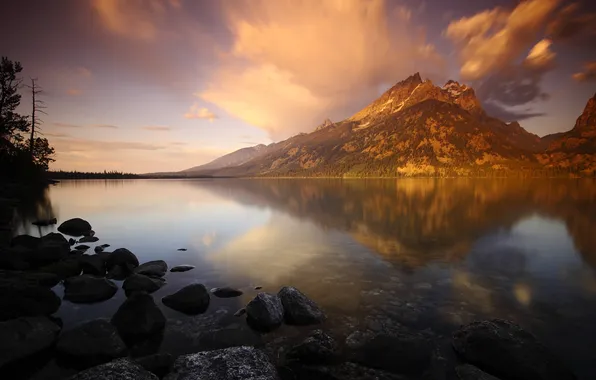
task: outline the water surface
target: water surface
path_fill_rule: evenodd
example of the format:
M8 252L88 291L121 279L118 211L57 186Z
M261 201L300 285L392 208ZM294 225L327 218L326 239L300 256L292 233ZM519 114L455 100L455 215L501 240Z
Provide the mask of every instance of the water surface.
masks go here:
M162 349L174 350L196 330L205 329L205 323L222 329L228 339L236 333L244 339L257 339L233 313L254 297L256 284L273 293L284 285L296 286L322 306L329 315L326 327L342 338L356 329L381 330L389 323L399 323L447 338L459 325L478 319L499 317L516 321L534 333L566 361L584 378L596 378L596 182L588 180L347 180L118 180L64 181L50 188L45 200L26 217L19 231L36 235L52 231L31 226L26 219L33 216L56 216L59 222L76 216L90 221L100 240L97 244L109 243L113 248L127 247L143 261L162 259L171 265L194 264L197 269L184 273L167 273L167 285L154 294L177 336L163 339ZM159 299L192 282L201 282L208 287L233 286L245 290L244 297L223 300L214 298L206 315L190 318L162 306ZM112 300L92 305L75 305L65 301L58 314L67 326L98 317L110 317L125 298L121 290ZM271 336L301 334L299 330L286 327Z

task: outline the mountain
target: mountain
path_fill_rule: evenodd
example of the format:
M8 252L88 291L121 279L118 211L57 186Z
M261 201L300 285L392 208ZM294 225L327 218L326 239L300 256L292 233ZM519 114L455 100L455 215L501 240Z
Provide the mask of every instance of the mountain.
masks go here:
M215 170L218 169L237 166L245 163L261 154L266 148L266 146L262 144L251 147L243 148L220 157L206 164L190 168L181 172L184 173L191 173Z
M573 130L560 136L541 138L523 129L517 122L507 123L487 115L472 88L454 81L449 81L442 87L436 86L429 80L423 80L417 73L393 86L369 105L343 121L333 122L327 120L309 133L303 133L263 148L247 159L235 160L230 164L217 160L217 165L197 167L191 170L214 176L359 176L458 176L501 175L520 170L554 168L564 159L555 147L565 144L575 153L579 147L594 145L594 99L588 105ZM241 152L241 150L222 157L221 159ZM574 160L567 166L577 165ZM572 160L585 159L572 156Z

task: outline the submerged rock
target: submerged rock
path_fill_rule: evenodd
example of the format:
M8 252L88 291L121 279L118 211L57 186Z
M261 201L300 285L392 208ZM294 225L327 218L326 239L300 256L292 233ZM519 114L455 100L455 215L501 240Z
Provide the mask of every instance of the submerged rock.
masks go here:
M517 380L528 379L550 380L551 379L568 380L577 379L571 370L533 335L514 323L498 319L476 322L463 326L453 334L453 347L460 356L468 362L493 375L507 379Z
M185 272L194 269L195 267L191 265L179 265L172 268L171 268L170 272Z
M94 236L85 236L80 239L79 238L79 243L91 243L99 241L99 238L98 238Z
M80 245L76 245L78 246L74 247L76 250L85 251L89 249L90 247L90 246L82 244Z
M100 247L104 248L104 249L111 246L109 245L111 244L101 244Z
M175 293L162 298L162 303L167 306L177 311L191 315L204 313L208 308L210 301L210 297L208 292L204 285L200 284L191 284L181 289Z
M278 295L283 305L284 317L288 324L302 325L315 324L325 320L325 314L320 309L315 302L311 300L297 289L293 287L284 287L279 291Z
M117 329L120 335L126 340L142 340L158 333L164 329L166 320L163 314L149 294L143 293L134 293L121 305L112 318L111 322Z
M178 251L187 251L187 249L185 248L179 248Z
M244 380L248 379L261 380L275 380L279 379L276 369L269 361L267 357L263 352L252 347L244 346L201 352L193 354L180 356L174 363L172 372L165 377L165 380Z
M50 347L54 342L60 331L60 327L46 317L39 316L14 319L0 323L0 367L8 363L25 358Z
M139 266L139 261L135 254L127 249L123 248L119 248L112 252L107 263L107 269L109 270L118 265L131 271L135 268Z
M61 304L60 298L50 289L46 287L24 283L19 280L8 280L0 279L0 321L8 320L21 317L30 317L48 315L55 313L59 308Z
M57 341L56 348L57 353L62 362L66 363L68 367L83 369L102 364L121 357L126 356L127 350L126 346L118 334L116 328L106 320L98 319L83 324L62 333Z
M291 348L287 355L287 359L297 360L303 363L314 364L318 364L332 361L336 356L338 352L338 347L334 339L321 330L315 330L308 338L301 343Z
M150 261L142 264L135 268L134 272L140 274L144 275L151 276L163 277L166 273L168 269L167 263L162 260L157 260L155 261Z
M142 274L135 273L128 277L127 277L122 286L128 296L137 291L144 291L148 293L152 293L159 289L165 284L165 280L161 278L152 278Z
M76 303L90 303L99 302L112 298L117 291L117 286L111 281L104 278L100 278L89 275L81 275L81 276L69 278L64 283L64 299Z
M456 367L455 369L458 376L460 380L499 380L499 379L491 375L484 372L478 368L472 365L468 364L464 364Z
M283 321L283 316L284 310L281 301L278 296L266 293L259 293L256 297L247 304L246 309L247 317L249 321L253 326L265 329L271 329L280 325Z
M213 288L211 291L214 295L220 298L230 298L242 296L243 292L237 289L232 288L228 287L221 287L219 288Z
M120 359L114 361L90 368L71 377L69 380L158 380L157 376L146 370L138 364L128 359Z
M99 276L104 276L106 273L106 264L109 257L109 253L102 252L92 255L83 255L81 258L81 267L84 274L87 274Z
M58 227L58 231L67 235L76 236L81 236L87 234L91 231L92 227L87 221L80 218L74 218L68 220L64 222Z

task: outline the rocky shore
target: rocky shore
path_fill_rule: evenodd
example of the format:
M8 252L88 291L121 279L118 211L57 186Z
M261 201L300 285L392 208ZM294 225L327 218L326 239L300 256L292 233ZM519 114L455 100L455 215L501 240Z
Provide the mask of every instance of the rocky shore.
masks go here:
M514 379L576 379L574 373L532 334L513 322L499 319L478 321L459 327L446 341L431 334L395 323L372 330L361 330L356 326L347 334L339 334L328 322L328 314L305 294L290 285L275 292L263 292L256 286L253 299L235 314L239 331L250 331L250 337L239 336L236 330L214 329L201 318L209 309L213 298L232 298L241 296L246 290L224 287L209 289L203 284L191 283L157 300L152 294L167 285L165 276L194 269L187 265L170 266L166 261L158 260L141 263L135 254L126 248L113 248L101 243L89 222L76 217L57 226L60 233L50 233L40 238L25 235L12 237L0 249L0 374L15 374L9 378L100 380L105 379L229 380L310 379L396 379ZM64 302L83 304L103 302L114 297L121 286L127 298L110 318L86 321L74 327L64 328L60 319L53 316ZM192 317L201 332L201 350L194 352L177 352L164 343L170 324L159 305ZM288 326L298 332L292 340L276 334ZM63 287L63 299L53 291L57 287ZM180 337L191 339L185 331L181 330Z

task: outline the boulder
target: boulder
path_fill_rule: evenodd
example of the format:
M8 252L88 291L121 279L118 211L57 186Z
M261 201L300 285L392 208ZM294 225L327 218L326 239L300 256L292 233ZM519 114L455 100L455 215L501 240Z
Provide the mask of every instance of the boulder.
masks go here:
M82 219L78 218L74 218L68 220L64 222L58 227L58 231L64 234L72 236L81 236L87 234L92 228L90 224L86 221Z
M81 267L84 274L89 274L99 276L104 276L106 273L106 264L108 260L110 254L102 252L97 254L91 255L83 255L81 258Z
M297 289L293 287L284 287L279 291L278 296L283 306L285 322L289 324L302 325L315 324L321 322L326 318L325 315L315 302L311 300Z
M77 326L70 330L64 331L60 336L56 345L56 351L61 362L65 363L67 367L83 369L101 364L126 356L127 352L126 346L118 334L116 328L106 320L102 319L97 319Z
M163 314L149 294L137 292L133 294L121 305L112 318L111 322L117 329L120 335L126 340L134 341L138 340L142 340L158 333L164 329L166 320Z
M284 313L282 304L278 296L266 293L259 293L256 297L247 304L246 309L247 318L252 325L259 328L270 329L279 326L283 321L283 317Z
M111 246L109 245L111 244L103 244L99 246L103 248L104 248L104 249Z
M245 313L246 315L246 308L242 308L238 310L234 313L235 318L236 317L239 317L244 315Z
M69 378L69 380L158 380L157 376L146 370L138 364L128 359L119 359L114 361L90 368L75 375Z
M179 265L172 268L171 268L170 272L185 272L194 269L195 267L191 265Z
M452 343L455 350L464 360L495 376L513 380L530 379L545 380L556 379L563 380L576 378L571 370L533 335L522 328L518 325L506 320L494 319L492 320L474 322L464 326L454 333Z
M26 248L31 250L35 250L39 244L41 240L40 238L31 236L29 235L19 235L12 238L11 243L10 242L11 247L16 247L18 246Z
M100 246L96 246L95 248L94 246L94 252L99 253L104 251L104 247Z
M35 317L27 317L9 320L10 321L0 322L0 367L8 363L25 358L50 347L54 342L60 331L60 327L46 317L40 316Z
M51 233L42 237L36 249L29 254L25 259L31 266L37 267L53 263L67 257L70 251L70 245L63 235L56 233Z
M69 238L69 240L68 240L70 245L73 246L75 243L76 245L76 240L73 238Z
M180 312L191 315L204 313L208 308L210 301L210 297L208 292L204 285L200 284L191 284L181 289L175 293L162 298L162 303L168 307Z
M57 275L61 279L65 279L71 277L78 276L81 272L81 261L79 256L75 255L68 255L70 256L57 262L38 268L39 272L50 273Z
M127 277L122 286L125 291L127 296L128 296L138 291L143 291L148 293L152 293L158 290L165 284L165 280L161 278L154 278L141 274L137 274L135 273Z
M132 252L127 249L123 248L119 248L112 252L107 263L107 267L108 271L114 267L118 265L128 269L130 271L139 266L139 262L137 257Z
M0 321L8 320L21 317L28 317L48 315L55 313L59 308L61 304L60 298L50 289L40 286L28 284L20 281L0 279Z
M75 248L74 246L75 250L85 251L89 249L90 247L90 246L83 244L79 245L78 244Z
M484 372L478 368L472 365L468 364L463 364L465 365L460 365L455 368L455 370L460 380L499 380L499 379L491 375Z
M134 361L148 371L156 375L160 378L162 378L168 373L169 373L173 365L175 358L171 354L167 353L159 353L155 354L133 359Z
M252 347L244 346L201 352L181 356L176 359L173 366L172 372L165 377L165 380L244 380L248 379L259 380L275 380L279 379L276 369L269 361L266 355L261 351Z
M336 358L338 351L338 347L334 339L320 330L315 330L310 336L301 343L291 348L286 357L291 360L297 360L302 363L313 364L319 364L329 362Z
M76 303L91 303L100 302L109 299L114 296L118 288L113 282L104 278L100 278L85 274L77 277L68 278L64 283L64 299Z
M238 297L242 295L244 293L240 290L228 287L221 287L219 288L215 288L211 289L211 293L217 297L222 298L229 298Z
M91 237L95 236L95 231L91 229L91 230L88 231L83 234L83 236L87 236Z
M144 263L137 267L133 272L144 275L151 276L163 277L166 273L168 269L167 263L162 260L155 260L157 261L152 261Z
M98 238L94 236L85 236L79 239L79 243L91 243L99 241L99 238Z
M8 270L0 270L0 281L17 282L27 284L33 286L43 286L51 288L56 285L60 282L60 277L55 274L50 273L38 272L31 272Z
M112 279L117 281L121 281L126 279L130 274L129 270L119 265L116 265L109 270L105 278Z

